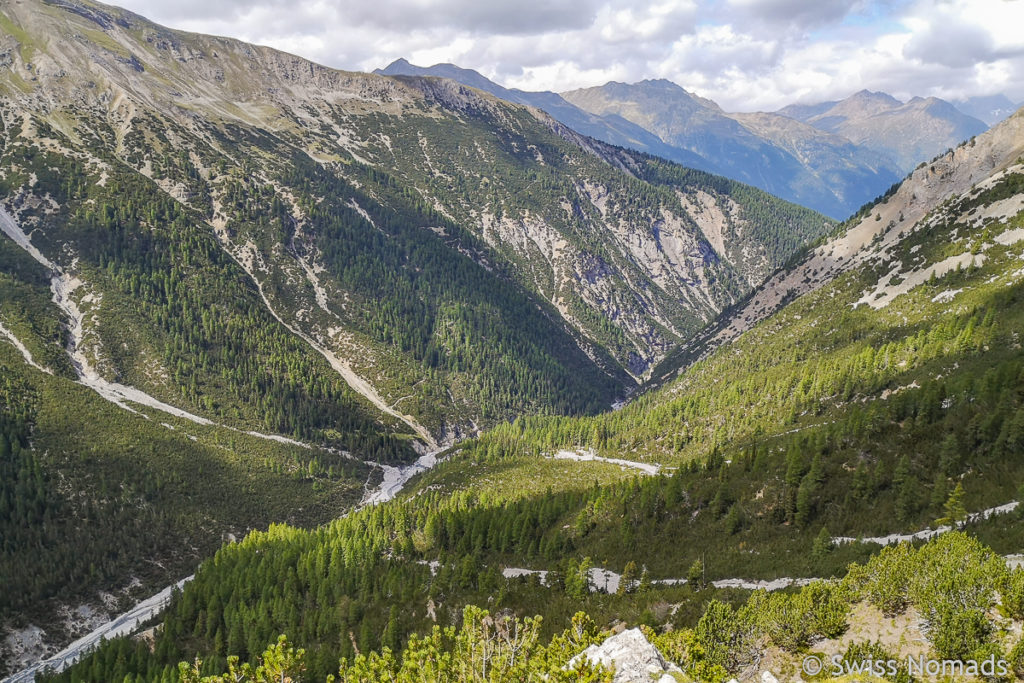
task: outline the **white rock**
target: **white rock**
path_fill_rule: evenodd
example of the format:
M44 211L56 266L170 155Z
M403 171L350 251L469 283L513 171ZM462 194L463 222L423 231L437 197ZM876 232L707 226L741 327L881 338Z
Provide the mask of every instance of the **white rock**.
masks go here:
M608 638L601 645L592 645L569 662L569 668L573 667L581 658L585 658L591 665L601 665L609 669L614 669L614 683L649 683L653 680L659 683L668 683L675 680L666 674L671 672L682 673L680 668L666 661L657 648L648 641L639 629L633 628Z
M761 679L762 683L779 683L778 679L769 671L764 671L761 675Z

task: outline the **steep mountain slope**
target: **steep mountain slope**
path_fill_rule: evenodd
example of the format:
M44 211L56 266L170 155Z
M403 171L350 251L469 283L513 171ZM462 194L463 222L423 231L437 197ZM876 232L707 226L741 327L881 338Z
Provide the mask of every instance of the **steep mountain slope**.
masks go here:
M669 81L659 80L634 84L610 83L603 86L563 93L564 98L584 110L601 115L618 115L656 134L668 144L697 154L714 170L835 217L844 218L892 184L899 176L887 157L858 147L847 140L821 134L810 126L771 114L729 115L712 101L695 96Z
M1024 550L1024 524L1014 511L1024 476L1023 354L1020 341L1024 312L1024 111L914 173L891 194L778 277L802 286L777 290L773 314L754 322L665 386L612 413L582 418L526 417L463 444L400 499L314 532L278 528L222 550L217 563L208 563L169 611L155 648L123 640L59 680L75 681L133 674L153 679L198 653L222 671L229 651L251 658L280 632L307 650L309 675L318 680L335 669L337 657L402 646L406 633L456 621L466 602L487 603L497 614L544 614L548 633L559 632L582 605L602 627L617 619L692 630L700 649L681 646L680 661L721 665L708 680L724 680L765 659L797 666L811 644L829 653L857 643L871 654L922 637L917 653L942 658L1018 657L1024 573L1009 573L1001 556ZM953 532L920 552L897 546L855 570L842 583L814 583L812 577L842 576L848 560L864 560L880 546L848 539L922 529L941 517L955 523L987 508L966 528L992 548ZM795 575L811 585L794 594L754 593L742 611L731 608L751 579L775 579L789 587ZM601 595L601 587L620 574L635 577L619 595ZM630 480L619 462L647 464L649 473ZM362 664L387 672L394 662L385 654ZM880 623L902 629L876 643ZM746 316L742 309L722 322L726 329ZM708 593L702 586L712 579L725 579Z
M359 501L372 468L343 452L295 443L276 435L197 422L180 411L166 412L133 393L133 400L114 403L83 382L77 382L72 359L63 351L62 311L52 301L51 276L6 237L0 241L0 533L0 572L5 590L0 591L0 670L5 671L56 649L122 609L126 605L189 573L225 540L286 518L302 526L327 522Z
M774 275L753 293L735 312L723 317L712 329L715 333L711 345L733 339L759 321L774 313L782 305L796 296L812 291L845 273L872 261L912 233L927 214L945 202L992 178L1016 162L1024 152L1024 116L1019 112L979 137L916 169L902 184L876 205L854 217L848 223L849 229L813 249L795 266ZM710 347L707 338L693 342L691 348L700 347L705 354Z
M1014 322L1023 312L1019 301L1024 195L1024 111L915 172L891 194L773 278L691 344L692 354L679 377L663 376L664 387L640 397L620 411L580 421L531 420L494 430L481 438L484 452L591 447L599 454L662 463L703 458L714 449L733 459L776 438L778 443L821 438L836 443L822 451L834 465L836 452L877 454L946 453L953 469L986 451L1011 460L1014 448L1006 448L1019 398L1000 397L994 386L1015 382L1020 358ZM1016 464L993 462L973 474L998 489L995 471ZM918 422L891 421L910 407ZM938 413L932 404L954 396L956 386L961 393ZM1007 400L996 418L983 406ZM838 505L837 518L850 525L849 511ZM988 420L981 434L968 425L973 420ZM945 426L936 433L919 428L935 421ZM892 523L885 515L872 517L879 526ZM975 387L984 374L990 383Z
M676 341L702 325L764 271L740 270L716 257L681 205L677 188L645 188L632 177L648 160L593 145L549 120L450 84L337 73L282 54L228 41L172 33L127 14L101 9L98 21L53 5L19 5L17 19L46 39L11 35L17 57L7 72L11 93L28 86L11 115L44 110L59 136L66 127L72 148L85 127L114 134L85 137L134 170L150 177L212 228L211 232L261 288L261 293L284 323L342 364L353 363L390 402L409 395L405 408L437 435L442 428L436 400L456 388L457 411L475 420L524 410L511 396L524 383L561 381L551 377L499 377L510 395L497 396L480 385L491 372L476 340L463 352L440 332L452 317L456 329L493 327L493 321L460 319L484 309L532 311L526 300L537 295L548 302L536 323L510 326L521 335L548 328L533 339L507 344L507 354L540 354L563 366L604 365L614 382L591 376L588 385L610 395L624 368L638 375ZM820 219L779 205L776 235L810 236L824 227ZM386 283L398 316L361 305L379 295L382 284L373 267L406 281ZM743 207L716 196L711 203L741 224ZM465 275L441 277L441 254L448 254ZM481 297L490 301L461 311L434 308ZM582 389L574 409L594 408L593 389ZM86 88L68 75L84 69L99 81ZM441 298L423 289L441 278L450 292ZM767 244L759 250L766 266L782 262ZM410 249L426 262L395 269ZM697 177L683 192L693 202L705 183ZM547 361L519 359L511 362L518 373ZM564 325L595 361L585 357L559 328ZM521 288L483 286L488 281L518 280ZM376 265L353 263L359 249L376 259ZM439 377L421 384L426 368L436 368ZM364 246L337 250L357 236ZM405 310L417 298L427 310ZM519 297L520 303L494 301L501 296ZM353 297L352 307L340 305L342 296Z
M461 68L452 64L438 64L428 67L415 66L404 59L398 59L383 69L377 69L373 73L395 76L431 76L449 79L492 94L504 100L537 108L579 133L610 144L637 150L673 161L689 167L710 171L715 168L701 157L688 151L666 144L655 134L619 116L599 116L576 107L554 92L532 92L506 88L491 81L474 70Z
M918 164L986 130L987 124L963 113L951 104L934 97L924 98L916 97L904 103L886 94L864 90L840 101L811 107L803 106L782 109L778 113L804 121L822 130L842 136L856 144L891 158L903 172L908 172Z

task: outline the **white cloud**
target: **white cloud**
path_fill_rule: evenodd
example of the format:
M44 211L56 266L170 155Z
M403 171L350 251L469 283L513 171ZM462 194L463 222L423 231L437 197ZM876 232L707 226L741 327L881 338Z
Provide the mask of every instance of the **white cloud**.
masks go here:
M732 15L748 21L772 23L774 31L778 24L801 29L814 28L841 20L864 3L845 0L728 0L727 4L733 9Z
M1000 92L1024 101L1024 0L654 0L522 0L499 2L464 0L182 0L121 0L128 8L173 27L231 36L284 49L338 68L371 70L403 56L420 65L449 61L476 70L510 87L555 91L601 84L610 80L632 82L648 78L666 78L718 102L728 110L775 109L792 102L842 98L862 88L886 91L902 99L918 94L951 98Z

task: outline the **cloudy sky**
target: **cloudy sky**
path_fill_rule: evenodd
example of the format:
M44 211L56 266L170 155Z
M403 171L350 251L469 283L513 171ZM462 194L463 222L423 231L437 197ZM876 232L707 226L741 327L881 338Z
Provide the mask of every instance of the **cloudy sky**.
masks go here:
M532 90L564 90L602 84L610 80L633 82L647 78L667 78L734 111L773 110L789 103L841 98L863 88L886 91L900 98L934 95L948 99L1002 93L1019 103L1024 97L1024 0L652 0L519 0L495 2L486 0L112 0L118 4L171 27L233 37L286 50L333 67L367 72L403 56L419 66L449 61L476 70L506 86Z

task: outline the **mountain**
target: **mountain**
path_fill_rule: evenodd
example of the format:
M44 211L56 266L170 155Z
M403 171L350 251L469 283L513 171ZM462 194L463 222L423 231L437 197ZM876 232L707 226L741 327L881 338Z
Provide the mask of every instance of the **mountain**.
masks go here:
M577 132L610 144L646 152L693 168L714 172L715 168L704 159L688 151L667 144L651 132L619 116L599 116L576 107L554 92L531 92L506 88L495 83L474 70L462 68L452 64L438 64L428 67L419 67L401 58L396 60L383 69L377 69L373 73L392 76L429 76L449 79L494 95L504 100L540 109Z
M1018 105L1015 104L1004 95L998 94L987 96L976 96L953 102L957 109L966 114L978 119L991 126L1003 120L1012 114L1018 109Z
M7 35L19 57L5 73L10 116L33 116L42 122L21 131L29 144L43 137L59 149L88 148L84 170L68 169L94 180L98 195L112 191L102 177L107 165L141 188L154 182L218 254L228 255L227 276L258 287L259 299L299 341L386 391L368 401L406 396L403 409L435 435L479 420L523 411L521 382L552 388L558 373L527 377L545 363L575 367L568 384L584 379L575 365L593 368L576 404L558 410L590 410L621 389L625 369L636 375L785 260L800 241L828 227L821 218L708 176L672 170L655 160L595 144L541 115L448 82L334 72L287 55L226 40L178 35L131 15L81 4L28 4L16 16L27 36ZM38 213L32 197L57 190L12 182L8 196L26 195L9 207L24 233L40 228L55 249L80 253L87 238ZM524 317L503 349L517 378L481 354L480 336L513 311ZM156 371L129 370L130 359L109 358L109 371L170 398ZM719 243L722 230L743 233L748 262L732 264L716 251L703 230ZM463 420L443 426L437 401L458 385ZM731 225L700 225L702 208ZM139 340L152 336L129 318L118 321L121 327L137 325ZM185 392L191 408L209 410L193 392ZM96 263L105 263L104 247L90 243ZM175 364L156 348L153 357ZM84 252L76 268L88 267ZM314 427L296 432L311 437Z
M618 115L654 133L668 144L698 155L716 171L835 217L844 218L881 193L899 178L899 172L888 158L833 135L824 135L812 126L772 114L728 114L712 101L697 97L666 79L633 84L609 83L603 86L562 93L563 98L580 108L598 115Z
M1024 581L1001 557L1024 551L1024 526L1014 512L1024 474L1024 365L1018 332L1024 325L1024 112L917 168L902 183L842 226L749 186L585 137L542 112L446 79L339 72L269 48L162 28L132 13L84 0L25 0L0 6L0 592L1 666L11 672L106 622L114 629L81 664L44 681L196 680L233 669L220 680L325 679L342 667L344 680L448 678L578 680L585 672L563 668L621 622L642 627L660 671L722 681L764 662L795 673L811 647L826 653L1023 660ZM752 116L747 123L799 151L793 125ZM751 130L694 99L711 129ZM942 536L920 551L886 543ZM138 615L112 618L154 593Z
M269 48L163 28L133 13L85 0L29 0L0 7L0 402L0 620L5 660L26 642L30 653L52 651L129 602L187 575L222 543L278 521L311 528L394 492L396 484L451 443L521 415L594 415L636 388L652 367L834 224L823 216L740 183L586 138L541 112L447 80L339 72Z
M1015 115L977 138L919 167L877 204L862 211L847 222L849 229L838 237L815 248L799 263L772 276L729 315L722 318L712 327L717 333L717 341L736 338L756 323L773 314L781 305L794 297L814 290L856 267L875 261L890 261L889 250L919 227L921 222L945 203L963 195L970 195L972 187L984 182L991 184L1024 153L1024 118L1019 110ZM953 222L966 220L963 215L953 215L947 208L944 213ZM691 346L707 347L708 339L694 340ZM1014 208L1012 200L1006 210ZM932 217L931 224L941 219ZM975 222L971 228L982 227Z
M823 132L793 119L768 113L734 113L728 115L751 132L797 159L811 170L810 177L793 179L792 184L805 183L827 189L835 198L844 211L857 205L858 209L865 203L878 196L867 197L866 195L879 190L882 182L898 180L891 162L866 148L855 144L841 137ZM806 192L805 186L801 186L799 191Z
M893 110L900 107L903 103L887 93L870 91L865 89L843 100L825 102L807 105L792 105L785 107L777 112L782 115L806 122L823 117L830 112L834 116L858 118L863 118Z
M834 106L838 104L837 100L808 104L791 104L777 111L777 114L803 122L807 122L811 118L827 111Z
M777 113L803 121L820 129L846 138L856 144L891 158L903 172L908 172L918 164L986 130L988 126L982 121L959 111L954 105L934 97L924 98L916 97L904 103L887 94L863 90L841 101L812 106L802 105L782 109Z
M573 680L596 673L566 670L580 653L615 650L626 639L654 670L697 680L796 680L812 652L818 662L900 661L890 680L908 680L908 657L1005 665L1007 678L1024 670L1024 574L1017 567L1024 541L1020 509L1024 431L1024 357L1018 335L1024 320L1024 110L915 171L897 188L799 256L709 329L705 348L680 373L616 411L585 417L532 416L501 425L457 446L396 499L312 531L279 526L223 547L174 600L151 637L113 640L57 681L156 679L182 671L222 672L231 653L253 662L269 643L280 642L266 660L293 671L300 656L308 680L414 680L434 671L437 679L485 680L480 652L495 678ZM630 625L641 629L613 641L610 636Z

